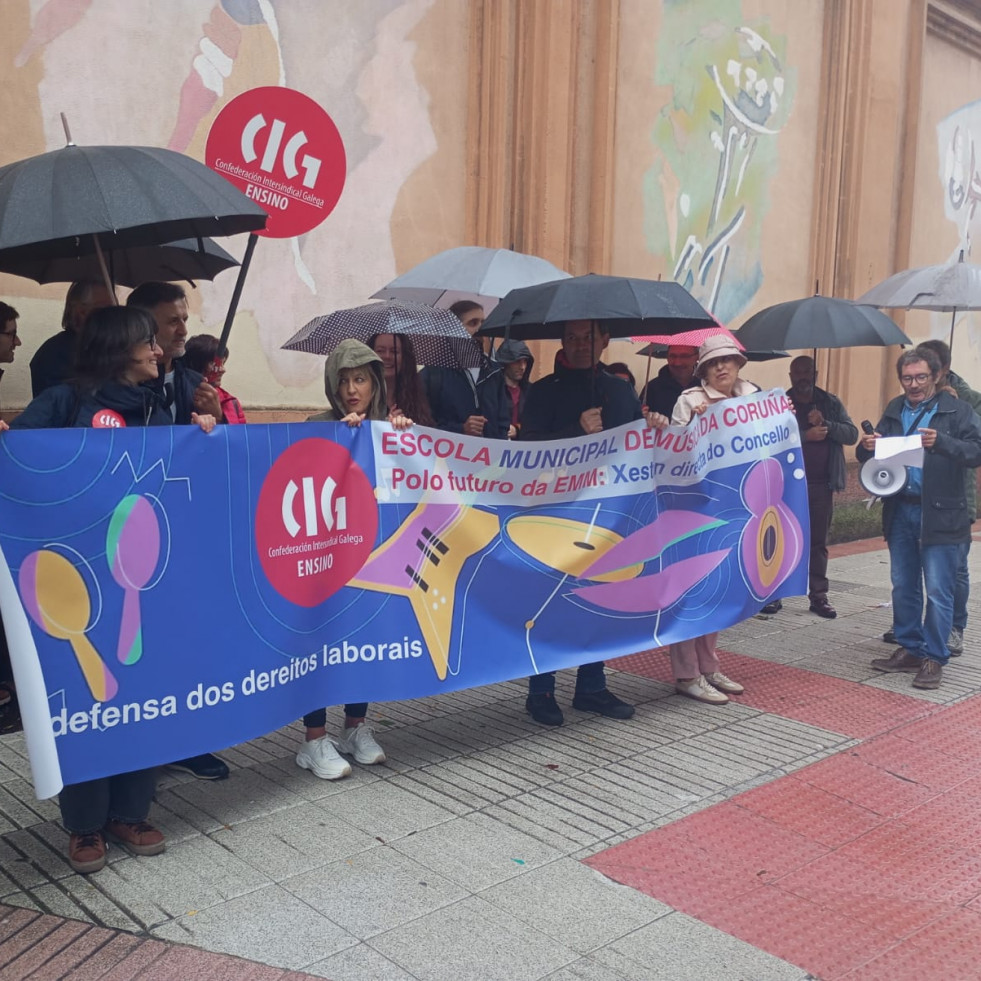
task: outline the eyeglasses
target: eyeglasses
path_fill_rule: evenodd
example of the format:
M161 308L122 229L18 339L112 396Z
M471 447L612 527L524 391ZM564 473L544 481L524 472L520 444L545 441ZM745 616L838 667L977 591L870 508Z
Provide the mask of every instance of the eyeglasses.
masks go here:
M929 374L918 374L916 375L904 375L900 377L901 385L908 386L914 384L923 385L933 377Z
M12 331L0 331L0 336L3 336L17 338L18 336L18 332L16 329Z

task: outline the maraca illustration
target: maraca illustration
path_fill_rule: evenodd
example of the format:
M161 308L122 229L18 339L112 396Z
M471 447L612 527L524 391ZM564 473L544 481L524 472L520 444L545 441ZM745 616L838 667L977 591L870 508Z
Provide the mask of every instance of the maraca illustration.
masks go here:
M107 701L116 695L119 687L116 680L85 634L91 613L91 604L88 590L80 572L68 559L59 553L45 549L28 554L19 571L19 589L27 612L39 627L54 638L66 640L70 643L93 698L98 701Z
M125 665L132 665L139 660L143 652L139 591L147 585L158 563L160 547L160 532L157 517L153 507L145 497L138 495L127 495L116 507L110 522L106 542L106 557L113 579L124 589L124 597L117 654L118 660Z

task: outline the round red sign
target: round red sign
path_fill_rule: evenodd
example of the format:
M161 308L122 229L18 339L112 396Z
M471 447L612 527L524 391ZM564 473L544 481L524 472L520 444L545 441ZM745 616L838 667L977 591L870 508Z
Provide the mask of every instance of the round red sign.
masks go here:
M260 489L255 520L255 538L259 559L268 581L281 596L299 606L314 607L342 588L364 565L373 547L378 526L378 513L372 484L344 447L325 439L311 438L294 443L275 460Z
M339 199L346 176L346 157L340 134L330 116L312 99L294 89L271 86L252 89L236 97L221 110L209 132L205 156L207 165L233 183L269 213L266 228L256 234L280 238L291 237L310 231L329 215Z
M120 414L113 410L105 409L99 409L92 418L91 425L94 428L121 428L126 427L125 420Z

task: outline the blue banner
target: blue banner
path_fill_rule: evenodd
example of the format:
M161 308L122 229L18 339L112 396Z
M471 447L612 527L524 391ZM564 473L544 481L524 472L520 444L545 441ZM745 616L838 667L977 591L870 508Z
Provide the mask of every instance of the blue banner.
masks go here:
M418 428L396 433L387 423L353 428L333 423L221 426L208 436L194 427L8 432L0 436L0 598L38 794L48 797L66 784L161 763L255 738L324 705L412 698L514 678L658 646L736 624L774 597L807 592L807 491L796 423L782 390L721 402L683 429L649 430L641 423L579 439L547 442L489 441Z

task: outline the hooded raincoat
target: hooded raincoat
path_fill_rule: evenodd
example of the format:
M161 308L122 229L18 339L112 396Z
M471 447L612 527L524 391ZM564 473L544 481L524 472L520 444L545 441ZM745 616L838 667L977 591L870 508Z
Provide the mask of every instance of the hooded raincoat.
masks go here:
M325 392L332 408L310 416L307 421L338 421L348 414L339 397L340 371L346 368L367 367L373 375L375 386L370 409L366 417L370 421L383 421L388 418L386 388L382 361L368 346L355 339L343 340L326 360L324 374Z

